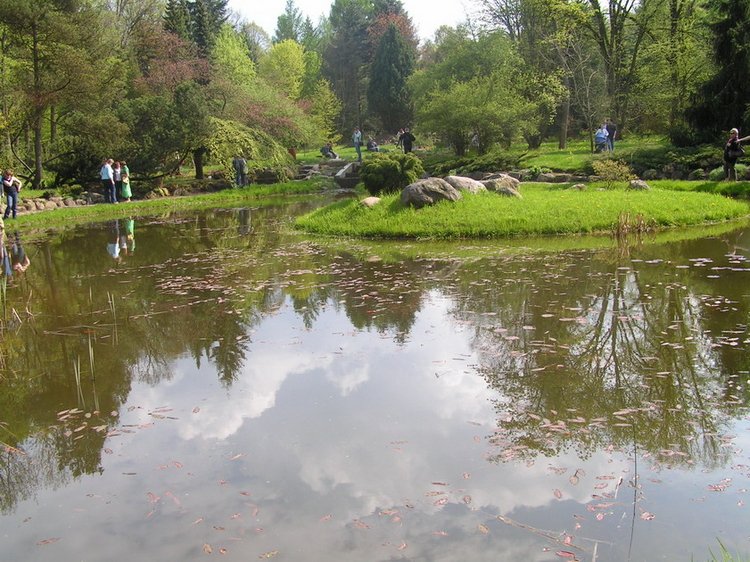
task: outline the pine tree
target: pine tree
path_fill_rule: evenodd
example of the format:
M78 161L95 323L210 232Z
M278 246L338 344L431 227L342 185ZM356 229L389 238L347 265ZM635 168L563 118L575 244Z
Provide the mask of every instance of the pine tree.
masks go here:
M741 128L750 103L750 51L747 47L750 43L750 27L746 24L750 18L750 0L713 0L712 4L716 18L710 26L713 37L713 54L717 71L715 76L702 87L697 97L697 103L687 111L687 120L694 126L698 141L713 141L733 127Z
M410 122L413 113L411 101L407 85L407 81L414 68L414 56L395 25L390 25L378 44L370 72L370 80L367 94L370 111L379 118L385 131L394 131Z
M227 0L194 0L190 6L191 15L193 24L192 29L193 40L197 46L202 56L208 56L223 25L227 18L226 10Z
M301 43L302 33L305 20L302 14L295 4L293 0L287 0L284 12L277 19L277 25L273 39L273 43L278 43L288 39Z
M175 34L187 41L192 40L191 31L191 22L190 11L186 0L168 0L163 18L164 22L163 25L165 30Z

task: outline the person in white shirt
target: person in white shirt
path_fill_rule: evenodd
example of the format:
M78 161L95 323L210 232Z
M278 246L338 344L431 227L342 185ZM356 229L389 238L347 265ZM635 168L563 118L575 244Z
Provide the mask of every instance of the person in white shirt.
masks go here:
M104 193L105 201L109 203L117 203L116 189L113 169L112 167L113 161L111 158L104 160L100 169L100 177Z

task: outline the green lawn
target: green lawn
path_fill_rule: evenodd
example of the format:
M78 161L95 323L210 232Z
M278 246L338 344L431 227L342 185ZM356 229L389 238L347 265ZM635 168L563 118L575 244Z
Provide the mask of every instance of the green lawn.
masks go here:
M330 235L377 238L494 238L524 235L573 234L611 231L620 222L622 213L627 213L632 223L641 214L644 223L652 228L691 225L717 222L748 215L748 204L713 194L662 190L632 191L621 189L607 191L595 190L578 191L524 183L522 190L523 199L507 198L490 192L467 196L455 203L443 202L418 210L401 205L398 194L385 196L375 208L367 209L354 200L339 202L299 218L295 223L298 228L308 232Z

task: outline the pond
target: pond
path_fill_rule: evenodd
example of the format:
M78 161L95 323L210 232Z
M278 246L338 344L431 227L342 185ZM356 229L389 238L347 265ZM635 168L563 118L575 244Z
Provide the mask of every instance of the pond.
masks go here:
M749 553L750 344L750 231L745 223L697 237L587 249L524 248L524 242L372 243L312 239L289 231L291 218L319 203L293 203L125 220L52 231L28 241L7 237L23 244L31 265L6 281L0 383L0 534L4 559L46 561L251 559L373 561L707 560L724 545L730 553Z

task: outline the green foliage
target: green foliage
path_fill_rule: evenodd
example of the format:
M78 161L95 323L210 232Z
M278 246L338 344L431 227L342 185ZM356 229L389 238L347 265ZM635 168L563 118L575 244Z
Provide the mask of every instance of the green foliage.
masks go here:
M725 170L724 172L723 166L712 169L709 172L708 177L709 181L721 181L726 179ZM744 164L735 164L735 170L738 178L746 178L748 173L748 166Z
M320 132L320 137L316 140L337 142L340 138L336 130L336 122L341 110L341 103L334 93L328 81L324 79L320 79L316 84L312 94L308 101L310 114L317 120L317 124Z
M612 158L606 158L592 161L592 167L596 176L598 176L608 189L612 189L616 183L630 180L636 178L628 164L620 160Z
M454 174L460 175L475 172L488 172L507 171L518 167L520 156L501 149L496 149L477 157L452 157L448 158L438 155L427 155L422 157L425 169L429 170L431 174L439 176Z
M216 39L216 43L210 55L215 69L219 74L232 83L241 86L249 86L255 78L255 66L250 57L250 53L245 38L228 25L224 25Z
M163 17L165 30L175 34L187 42L191 39L191 18L187 0L168 0L166 5L165 12Z
M400 153L375 154L370 158L364 161L360 170L360 176L368 192L373 195L398 191L420 178L424 172L421 161L411 153L406 154Z
M267 82L275 87L280 92L284 92L290 99L295 101L299 99L301 94L306 71L306 64L304 52L304 48L294 40L287 39L273 45L269 51L260 60L259 73Z
M400 34L395 25L391 24L381 38L376 50L374 58L370 71L370 79L367 94L370 111L377 116L384 130L389 131L395 131L411 122L412 112L411 98L407 86L407 81L413 70L415 57L413 51Z
M238 154L242 155L247 159L250 179L262 170L271 170L279 180L286 180L293 176L292 162L287 150L264 132L246 127L235 122L211 118L211 133L205 144L213 161L222 167L227 177L233 177L232 159Z

